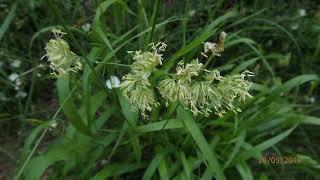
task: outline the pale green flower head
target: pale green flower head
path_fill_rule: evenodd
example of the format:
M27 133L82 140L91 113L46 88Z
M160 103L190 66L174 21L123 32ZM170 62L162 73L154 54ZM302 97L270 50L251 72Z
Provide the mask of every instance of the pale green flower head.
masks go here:
M158 104L154 96L153 91L147 77L142 73L129 73L122 78L122 81L120 85L120 89L121 89L123 94L127 99L131 105L132 109L136 111L140 110L142 115L146 117L146 111L151 111L153 106L157 106Z
M203 69L203 64L198 62L198 59L194 60L191 63L185 64L181 61L181 63L180 61L177 67L177 71L176 75L180 78L178 79L182 81L187 81L191 82L191 78L194 76L198 76L198 75Z
M153 86L158 90L162 98L166 101L166 105L172 102L179 102L185 108L190 110L195 116L200 115L208 116L213 113L221 117L228 111L232 111L235 113L242 111L237 106L237 102L244 101L252 96L248 93L253 83L245 79L249 76L253 76L253 73L246 71L240 74L222 76L219 71L215 69L211 70L205 69L204 65L197 59L193 60L189 63L179 62L176 69L176 73L171 74L167 74L152 86L148 79L157 66L162 64L162 56L159 52L164 50L165 46L160 43L156 45L152 44L152 51L143 52L139 51L135 51L133 59L135 60L132 66L132 71L123 77L123 81L120 86L121 90L132 106L141 111L144 116L146 111L151 111L153 107L159 105L154 95ZM219 37L219 41L215 46L211 46L212 44L205 43L205 52L212 52L215 56L224 51L224 42L226 37L226 33L222 32Z
M146 52L136 51L134 57L132 58L136 61L132 64L132 69L135 71L147 73L149 73L153 72L156 66L160 64L162 59L160 55L154 54L150 52Z
M171 78L167 78L159 82L158 88L160 93L162 96L163 97L169 101L173 102L178 100L180 92L179 94L179 92L180 90L178 85L177 84L176 80L175 80Z
M158 106L158 103L154 95L154 93L148 78L151 74L156 68L157 66L162 64L162 56L161 52L165 50L166 44L162 43L154 44L153 43L149 46L151 50L143 52L141 51L130 52L128 53L133 53L133 58L134 62L131 67L133 68L130 73L126 75L122 78L122 83L120 84L120 88L123 94L128 100L134 110L140 110L142 115L146 116L146 111L151 111L153 106Z
M230 75L223 77L218 70L208 70L203 68L203 64L198 62L198 60L194 60L190 63L185 64L183 63L179 63L176 74L159 82L158 89L163 98L168 102L172 102L179 101L181 105L193 112L194 116L201 114L208 117L212 113L214 113L221 117L228 111L232 111L236 113L242 111L234 105L239 100L244 101L251 96L248 92L253 83L244 79L247 75L252 77L253 73L246 71L240 74Z
M61 38L64 33L62 31L53 29L52 32L54 33L55 39L51 39L46 45L45 49L47 53L44 57L47 57L49 62L50 62L50 67L53 71L53 75L54 74L58 76L62 76L67 75L69 71L76 72L82 69L82 65L78 56L70 50L70 46L69 45L65 40Z
M167 45L165 43L161 42L157 44L156 45L152 43L148 46L150 47L150 51L142 52L141 50L139 51L135 51L134 54L133 58L135 61L132 65L132 70L135 71L149 74L150 73L154 71L156 66L161 65L162 65L162 55L161 53L163 50L164 52Z

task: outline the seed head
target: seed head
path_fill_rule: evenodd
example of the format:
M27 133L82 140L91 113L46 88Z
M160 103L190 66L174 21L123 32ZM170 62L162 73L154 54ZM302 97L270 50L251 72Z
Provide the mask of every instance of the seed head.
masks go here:
M187 64L180 63L177 69L177 73L173 76L159 82L158 88L161 95L166 101L171 102L179 101L185 108L190 109L193 113L195 115L201 114L205 116L209 116L213 112L219 116L222 117L226 110L236 112L242 111L234 105L237 100L244 101L251 96L248 92L252 84L252 83L244 79L247 75L252 77L253 73L246 71L240 74L227 76L223 77L218 70L207 70L203 68L201 63L195 60ZM191 78L196 77L198 78Z
M46 45L45 49L47 53L44 57L47 57L49 62L50 62L50 67L53 71L53 75L54 74L58 76L63 76L67 74L71 71L73 72L77 72L77 71L82 69L82 65L78 56L70 50L70 46L69 45L65 40L61 38L64 33L60 30L55 29L51 31L54 33L55 39L51 39Z
M149 51L143 52L142 51L128 52L133 54L134 63L132 65L132 69L130 73L126 75L122 78L122 83L120 84L120 88L127 99L132 106L134 110L140 110L142 115L146 117L146 111L151 111L153 106L157 106L159 104L156 99L154 95L153 90L150 83L148 79L151 73L155 70L157 66L162 64L162 56L161 52L164 51L167 45L163 43L153 44L153 43L149 45L150 49Z

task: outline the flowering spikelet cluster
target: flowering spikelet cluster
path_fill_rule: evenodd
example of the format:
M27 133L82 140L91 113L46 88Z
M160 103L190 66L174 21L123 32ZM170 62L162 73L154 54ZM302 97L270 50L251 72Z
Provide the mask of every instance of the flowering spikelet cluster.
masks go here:
M231 75L223 77L218 70L209 71L203 68L203 64L198 62L198 60L194 60L190 63L183 66L183 63L179 63L176 74L169 78L160 81L158 88L161 95L169 102L179 101L184 107L190 109L194 115L202 114L208 116L212 112L222 117L226 110L230 110L236 112L240 112L241 110L233 105L237 99L244 101L251 95L248 92L252 84L252 83L244 79L247 75L251 77L252 73L248 71L235 75Z
M163 43L159 43L157 44L150 44L151 50L145 52L139 51L135 51L133 57L135 61L132 65L132 69L130 73L126 75L122 78L123 82L121 83L120 88L125 96L133 107L135 110L140 109L142 114L145 115L145 111L151 111L153 106L157 106L159 104L156 100L150 83L148 79L152 72L156 69L155 67L162 64L162 56L161 51L164 51L167 45ZM129 52L132 53L134 52Z
M63 76L67 74L71 71L73 72L77 72L77 71L82 69L82 65L78 56L70 50L70 46L69 45L66 41L61 38L65 33L59 30L53 29L52 32L54 33L55 39L51 39L46 45L45 49L47 53L44 57L47 57L50 62L50 67L53 71L52 75L53 74L59 76Z
M166 104L173 102L178 102L186 108L191 110L195 116L200 114L208 117L210 113L214 113L221 117L226 111L241 112L239 108L235 107L236 102L240 101L244 101L251 96L248 92L253 83L245 79L248 76L253 76L253 73L246 71L240 74L221 76L219 70L207 70L201 62L200 64L197 58L189 63L178 62L175 74L170 74L165 78L155 83L155 85L162 97L166 100ZM152 52L147 52L135 51L133 59L135 60L132 66L132 71L123 77L123 81L120 86L121 89L124 95L135 108L141 110L143 115L147 111L151 111L153 106L157 106L159 104L156 100L153 93L153 89L148 79L157 66L162 64L162 54L159 52L164 51L166 45L162 43L158 43L157 45L151 44ZM223 32L220 34L218 43L204 43L204 51L203 55L207 57L205 53L209 52L218 57L224 50L224 42L227 34Z

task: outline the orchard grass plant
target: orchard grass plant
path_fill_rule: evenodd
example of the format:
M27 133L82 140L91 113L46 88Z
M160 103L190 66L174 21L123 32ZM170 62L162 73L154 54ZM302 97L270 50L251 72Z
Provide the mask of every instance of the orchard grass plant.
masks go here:
M20 1L0 1L0 16L3 20L0 24L0 103L0 135L0 153L4 155L0 160L0 167L10 167L4 172L0 171L0 178L33 180L38 179L181 179L185 180L192 179L315 179L320 176L319 107L319 70L320 36L320 14L313 10L314 4L310 1L302 3L294 2L292 7L283 2L256 2L252 4L242 0L237 3L221 1L146 1L108 0L88 1L72 0Z

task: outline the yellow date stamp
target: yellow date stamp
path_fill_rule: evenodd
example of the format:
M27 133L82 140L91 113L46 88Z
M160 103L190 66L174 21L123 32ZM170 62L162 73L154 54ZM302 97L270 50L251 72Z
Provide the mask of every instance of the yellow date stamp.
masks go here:
M301 164L302 162L302 160L295 156L262 156L258 159L258 163L261 164Z

